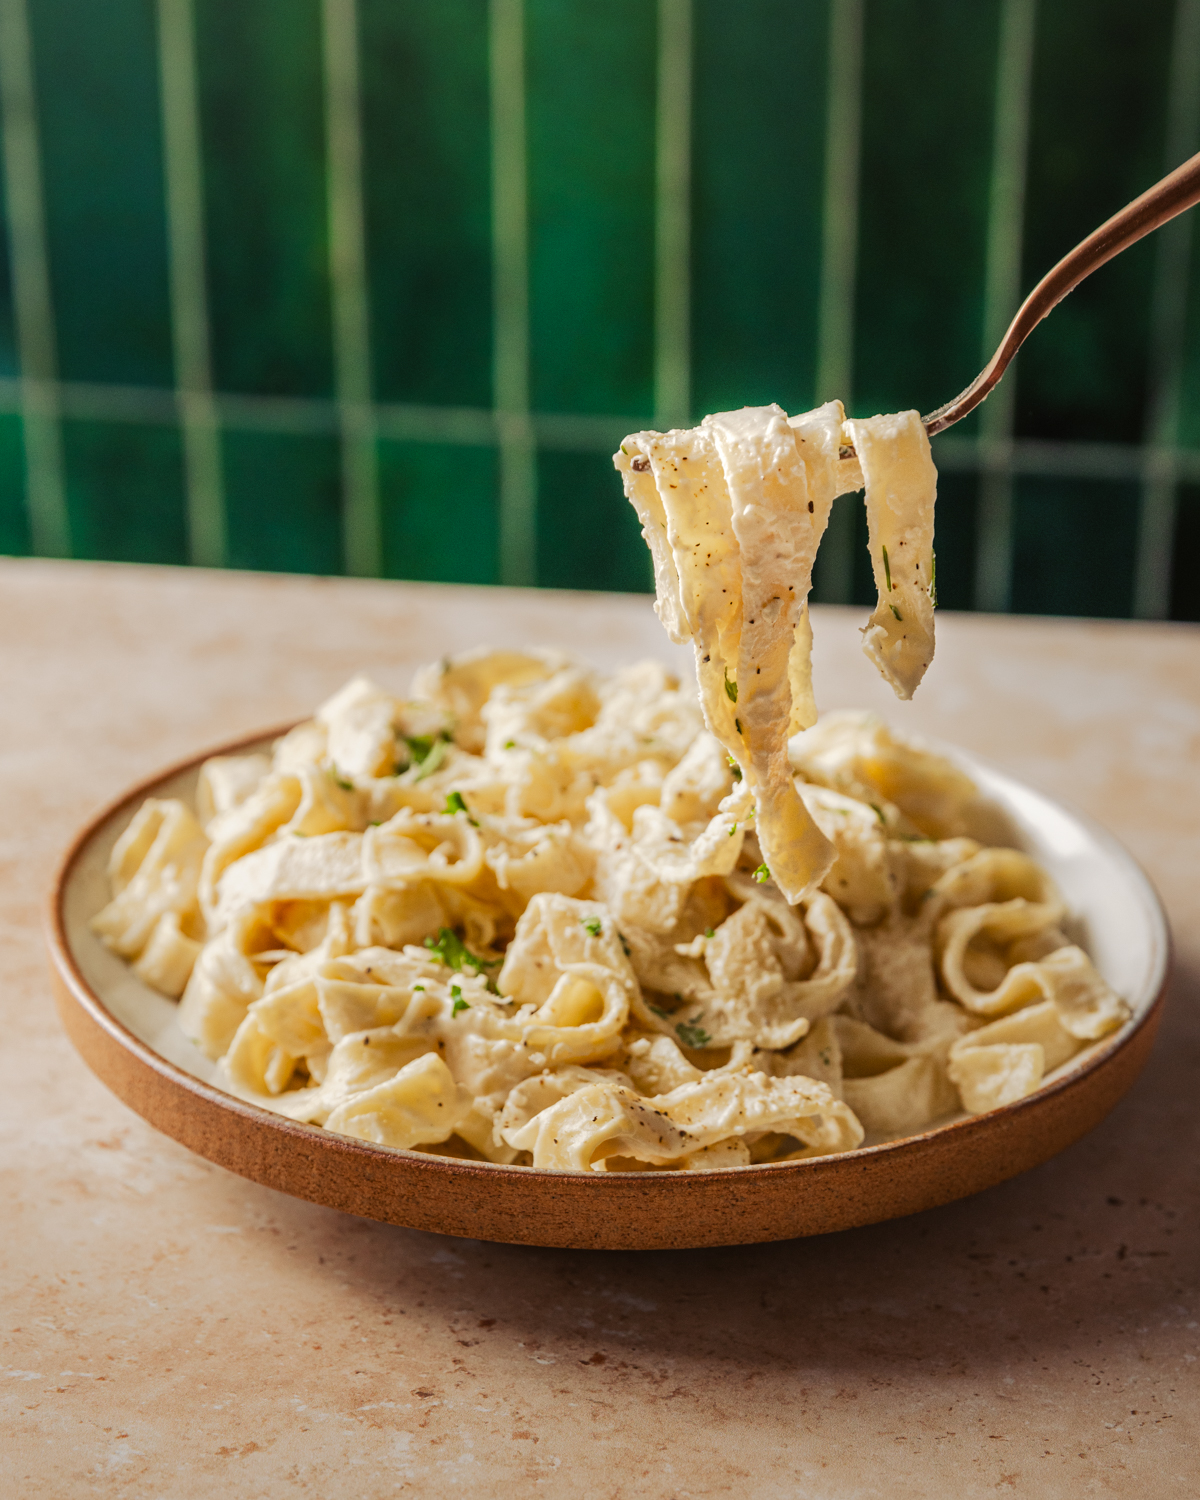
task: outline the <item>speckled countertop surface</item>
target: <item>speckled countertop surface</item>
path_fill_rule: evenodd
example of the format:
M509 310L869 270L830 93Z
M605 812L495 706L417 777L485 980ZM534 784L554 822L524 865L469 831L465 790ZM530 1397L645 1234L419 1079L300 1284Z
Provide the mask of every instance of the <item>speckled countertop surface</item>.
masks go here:
M877 706L896 724L955 741L1099 818L1140 857L1165 899L1177 940L1177 966L1164 1028L1148 1071L1102 1127L1050 1164L977 1198L911 1219L826 1238L744 1249L635 1255L544 1251L449 1240L341 1216L231 1177L154 1132L92 1079L56 1027L42 952L39 907L56 858L77 823L129 783L208 744L305 713L359 667L399 687L417 662L481 642L554 643L602 665L669 650L645 599L206 574L95 565L0 562L0 1035L0 1400L2 1497L381 1497L399 1495L666 1497L753 1495L758 1500L973 1500L977 1497L1196 1496L1200 1477L1200 629L1184 626L941 617L938 655L915 705L894 702L857 650L858 611L817 611L817 689L822 706Z

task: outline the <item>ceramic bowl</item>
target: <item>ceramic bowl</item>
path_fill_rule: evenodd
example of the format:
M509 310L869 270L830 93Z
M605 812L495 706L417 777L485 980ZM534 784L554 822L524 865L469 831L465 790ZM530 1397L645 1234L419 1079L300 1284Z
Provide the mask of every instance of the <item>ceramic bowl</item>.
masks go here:
M214 1163L283 1192L368 1218L457 1236L547 1246L618 1249L680 1248L757 1242L830 1232L913 1213L986 1189L1051 1157L1096 1125L1131 1085L1146 1060L1159 1019L1171 948L1165 918L1153 889L1130 855L1109 834L1079 815L974 759L954 754L1009 826L1008 841L1030 852L1055 878L1073 915L1071 936L1088 950L1102 975L1131 1005L1132 1017L1118 1032L1078 1054L1026 1099L983 1115L957 1118L912 1136L838 1156L709 1172L580 1174L501 1166L382 1148L288 1121L216 1088L212 1064L179 1032L175 1004L147 988L90 933L87 920L107 901L106 860L116 838L146 795L191 797L203 755L135 787L82 828L60 866L51 895L48 938L59 1016L88 1066L119 1098L158 1129ZM262 735L209 753L242 753L262 747L274 736Z

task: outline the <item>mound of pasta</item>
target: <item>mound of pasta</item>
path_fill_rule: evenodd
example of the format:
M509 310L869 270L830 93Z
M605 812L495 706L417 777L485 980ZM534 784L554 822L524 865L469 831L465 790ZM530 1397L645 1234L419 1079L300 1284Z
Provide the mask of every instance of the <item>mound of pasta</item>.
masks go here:
M706 726L695 695L651 661L603 677L548 652L486 651L423 669L404 699L359 677L265 753L213 758L202 767L194 801L148 799L111 851L111 901L93 920L94 931L149 985L178 1001L181 1029L214 1060L228 1090L293 1119L386 1147L562 1170L697 1170L820 1156L904 1134L961 1111L982 1112L1028 1095L1049 1071L1122 1022L1127 1009L1062 930L1063 904L1045 873L1024 854L976 841L977 789L957 767L863 714L830 714L786 742L784 759L744 766ZM819 878L797 897L779 888L762 842L753 787L769 783L778 804L793 797L832 851Z

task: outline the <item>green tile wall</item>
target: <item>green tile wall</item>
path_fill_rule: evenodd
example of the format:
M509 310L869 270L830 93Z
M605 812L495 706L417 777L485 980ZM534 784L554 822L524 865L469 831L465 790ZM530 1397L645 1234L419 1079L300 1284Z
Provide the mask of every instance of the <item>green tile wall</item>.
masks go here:
M9 242L9 224L6 183L3 157L0 155L0 377L13 377L18 373L19 363L16 347ZM14 499L19 503L20 495L19 489Z
M23 435L20 418L13 412L0 413L0 554L25 555L30 549L28 518L24 502L25 474ZM0 377L13 377L18 369L15 341L8 246L8 221L3 162L0 158Z
M1137 489L1131 484L1025 478L1018 483L1014 535L1013 606L1017 612L1118 617L1129 614L1132 594L1132 562L1137 511Z
M372 306L371 335L376 396L382 401L487 407L491 401L491 226L487 0L360 0L368 260Z
M699 0L696 11L694 147L693 348L693 406L696 413L776 400L789 411L807 409L815 399L818 286L821 254L829 6L822 0L747 0L733 7L722 0Z
M23 439L20 419L15 413L0 414L0 554L13 555L27 555L30 549L28 520L23 500L25 473Z
M1030 286L1079 240L1163 174L1166 87L1174 6L1170 0L1088 0L1086 6L1056 2L1039 6L1029 163L1024 285ZM1026 436L1138 442L1145 419L1149 315L1155 248L1151 240L1131 248L1080 286L1031 337L1022 352L1018 368L1017 432Z
M100 5L73 0L41 0L31 8L32 42L36 60L45 203L60 375L66 379L169 387L173 382L160 142L154 10L153 0L106 0Z
M537 559L539 582L552 587L647 591L653 589L652 568L631 507L625 502L619 487L612 484L613 469L609 455L551 452L539 456L539 492L544 498L539 514Z
M84 558L153 563L186 563L181 445L177 430L165 426L68 420L63 429L69 515L75 554Z
M197 45L200 81L214 377L220 390L277 395L328 396L332 390L320 17L318 0L203 0L197 7Z
M383 441L379 446L384 525L384 576L444 582L490 583L496 580L498 535L495 499L496 469L495 451L489 447Z
M936 580L939 607L959 610L972 608L973 580L976 551L978 478L975 474L943 471L939 476L935 545L937 573ZM874 592L868 570L866 600L874 599Z
M1200 447L1200 296L1191 296L1184 317L1184 342L1178 438L1181 444L1191 447ZM1190 283L1192 287L1200 287L1200 220L1193 214L1190 228Z
M501 463L493 432L492 87L490 0L357 0L370 373L388 436L377 444L382 573L394 577L492 582L499 580ZM338 572L345 554L328 224L323 5L351 0L194 0L209 329L216 394L230 397L219 447L231 567ZM656 410L656 173L660 0L524 0L530 405L547 437L536 459L536 580L547 586L647 590L649 565L606 453L603 417L643 426ZM75 550L82 556L184 562L188 547L181 437L172 416L173 363L156 4L151 0L24 0L30 15L55 336L64 393L65 488ZM795 410L817 398L832 0L692 0L691 387L694 412L774 399ZM851 407L857 412L937 404L961 388L980 363L1000 25L1006 0L865 0ZM1033 61L1022 285L1027 288L1077 239L1163 172L1175 0L1039 0ZM1069 475L1076 443L1146 443L1156 241L1148 241L1085 283L1037 332L1018 364L1015 438L1054 442L1055 463ZM1131 610L1142 491L1117 447L1109 480L1024 474L1013 487L1013 609L1118 615ZM1178 440L1185 446L1169 594L1175 617L1200 616L1200 297L1190 295L1176 322L1184 333ZM29 549L7 196L0 183L0 551ZM973 605L981 486L962 448L976 429L964 423L940 484L939 590L943 606ZM871 594L861 515L849 596ZM1190 283L1200 288L1200 231L1192 236Z
M233 567L301 573L336 573L341 571L342 551L340 516L340 458L337 440L333 436L230 431L225 438L225 479L230 522L229 559Z
M1172 572L1171 617L1178 620L1200 621L1200 486L1183 486L1179 499L1179 516Z
M929 0L916 7L907 0L873 0L865 33L865 87L863 103L863 174L860 217L859 288L852 408L858 414L914 408L928 411L948 400L971 380L981 365L981 305L995 96L997 0Z
M530 293L532 404L539 411L652 414L655 25L653 7L640 0L607 0L603 6L579 5L576 0L529 0L527 57L530 184Z

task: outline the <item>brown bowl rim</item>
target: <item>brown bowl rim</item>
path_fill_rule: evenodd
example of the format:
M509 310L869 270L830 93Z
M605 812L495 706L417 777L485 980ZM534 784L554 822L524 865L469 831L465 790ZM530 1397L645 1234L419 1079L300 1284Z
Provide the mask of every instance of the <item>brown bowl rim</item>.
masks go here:
M67 938L63 907L72 872L87 845L124 809L152 794L162 783L194 770L210 757L246 753L282 735L306 720L295 720L279 726L239 736L200 753L194 753L144 777L94 812L74 834L57 864L46 901L45 936L53 970L73 1000L97 1026L140 1063L168 1083L213 1106L276 1131L279 1137L376 1166L393 1160L433 1178L495 1180L498 1174L510 1179L594 1182L596 1192L627 1191L632 1180L656 1196L686 1194L689 1181L696 1191L718 1174L718 1169L683 1172L595 1173L499 1164L374 1145L293 1121L206 1083L159 1054L112 1014L83 976ZM1137 869L1160 920L1164 947L1160 980L1152 1000L1140 1014L1095 1048L1087 1060L1019 1101L987 1112L955 1119L911 1135L829 1156L720 1169L719 1176L739 1182L771 1176L804 1177L845 1170L848 1164L885 1156L904 1158L932 1142L968 1141L989 1130L997 1120L1014 1120L1084 1085L1149 1026L1157 1028L1174 965L1174 941L1161 899L1145 869L1112 833L1059 799L1037 792L1066 812L1102 842L1114 847ZM992 771L981 759L964 754L964 759ZM1016 1174L1035 1163L1015 1167Z

